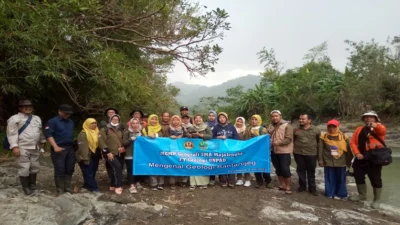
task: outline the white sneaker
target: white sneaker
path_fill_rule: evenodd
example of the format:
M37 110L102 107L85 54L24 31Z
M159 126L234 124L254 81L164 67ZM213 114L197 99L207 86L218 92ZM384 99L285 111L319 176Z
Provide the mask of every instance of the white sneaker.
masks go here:
M243 180L239 179L238 181L237 179L236 186L242 186L244 184Z
M132 187L132 185L129 189L129 192L132 194L137 193L137 191L136 187Z
M251 182L249 181L245 181L244 186L246 187L250 187L251 186Z

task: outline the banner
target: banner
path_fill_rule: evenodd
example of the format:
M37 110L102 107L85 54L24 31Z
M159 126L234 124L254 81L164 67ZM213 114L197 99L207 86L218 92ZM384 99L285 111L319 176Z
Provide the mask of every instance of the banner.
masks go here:
M201 139L195 139L181 138L177 139L165 138L158 138L152 139L148 137L138 137L134 143L134 149L133 172L136 175L154 175L177 176L196 176L243 173L265 172L270 173L270 138L267 134L244 141L227 139L228 140L214 139L205 141Z

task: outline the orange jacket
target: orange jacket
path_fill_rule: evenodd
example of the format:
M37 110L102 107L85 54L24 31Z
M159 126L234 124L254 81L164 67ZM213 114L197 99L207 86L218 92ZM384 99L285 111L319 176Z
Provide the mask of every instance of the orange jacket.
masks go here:
M360 152L358 148L358 138L360 133L363 128L363 126L359 126L355 131L351 139L350 145L354 155L360 154ZM368 151L371 149L382 148L383 146L380 142L371 135L368 136L369 140L369 143L366 144L366 150ZM374 128L374 133L380 138L384 141L385 141L386 131L386 127L380 123L378 123L376 128Z

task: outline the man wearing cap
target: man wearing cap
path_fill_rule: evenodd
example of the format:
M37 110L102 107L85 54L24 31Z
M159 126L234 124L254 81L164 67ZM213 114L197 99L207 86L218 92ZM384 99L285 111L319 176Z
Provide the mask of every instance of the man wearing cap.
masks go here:
M371 207L377 210L380 206L380 202L382 189L382 183L381 174L382 166L373 163L365 158L366 153L375 149L384 147L382 143L377 138L377 137L383 141L385 140L386 132L386 127L380 123L380 119L375 111L368 111L361 116L361 120L366 124L357 128L354 133L351 140L350 145L354 154L356 157L353 164L354 176L356 182L359 195L349 198L353 201L366 200L367 187L365 181L365 175L368 175L373 189L374 198Z
M321 131L315 126L311 124L311 119L312 119L310 114L304 113L299 116L299 127L294 130L294 158L296 162L297 166L296 171L299 177L299 185L298 192L302 192L307 190L307 184L308 186L308 190L312 195L317 196L316 184L315 177L316 167L319 149L319 142Z
M42 132L42 122L40 118L33 114L33 104L28 100L19 100L19 113L11 117L7 122L7 138L14 155L19 168L18 172L23 191L27 195L31 195L36 189L36 178L39 171L39 162L40 148L43 148L44 144L46 141Z
M190 120L189 120L192 125L193 123L192 117L191 119L189 115L189 111L188 107L184 106L183 105L180 109L181 118L183 118L183 116L189 116Z
M272 123L269 125L267 130L271 137L271 160L273 164L280 183L279 190L285 191L286 194L291 194L291 171L290 173L291 156L290 156L293 151L293 128L288 122L283 120L281 112L278 110L273 110L270 114Z
M74 143L73 134L74 126L73 122L69 118L72 113L72 106L65 104L59 106L58 112L58 116L54 117L48 121L46 128L46 137L51 146L51 158L53 163L54 169L54 176L57 193L59 195L68 192L72 193L73 191L71 188L71 181L74 170L75 160Z

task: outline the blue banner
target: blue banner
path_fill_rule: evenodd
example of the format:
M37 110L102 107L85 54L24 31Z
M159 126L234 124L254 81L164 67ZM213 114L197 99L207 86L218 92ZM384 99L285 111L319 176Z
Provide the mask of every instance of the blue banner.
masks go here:
M270 173L270 138L267 134L244 141L236 140L227 140L215 139L204 141L201 139L194 139L182 138L178 139L162 138L158 138L152 139L148 137L138 137L134 143L134 148L133 173L136 175L154 175L177 176L197 176L227 174L265 172Z

